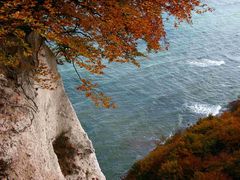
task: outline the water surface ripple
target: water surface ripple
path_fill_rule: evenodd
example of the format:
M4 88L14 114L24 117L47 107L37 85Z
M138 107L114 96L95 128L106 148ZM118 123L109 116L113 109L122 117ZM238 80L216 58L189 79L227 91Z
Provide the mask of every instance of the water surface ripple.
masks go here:
M211 114L216 114L224 108L228 102L236 99L240 92L240 0L209 0L210 5L216 9L213 13L194 16L192 27L184 24L177 30L166 24L170 46L169 51L149 55L149 60L143 61L141 69L137 69L131 65L112 64L106 71L106 76L96 78L96 81L101 85L101 89L113 98L118 105L118 109L112 110L97 108L93 105L80 93L75 90L78 80L71 65L67 65L59 67L63 78L66 90L81 122L86 131L93 142L101 168L109 180L119 179L121 175L125 173L134 162L148 153L154 147L157 140L164 135L167 136L179 127L185 127L189 124L195 123L198 118Z

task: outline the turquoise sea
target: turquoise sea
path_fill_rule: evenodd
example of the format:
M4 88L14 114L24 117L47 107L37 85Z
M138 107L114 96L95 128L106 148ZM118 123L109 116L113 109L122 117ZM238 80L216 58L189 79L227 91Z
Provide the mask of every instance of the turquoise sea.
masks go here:
M228 102L236 99L240 94L240 0L210 0L206 1L211 7L216 8L214 12L201 15L194 15L193 21L193 25L182 24L180 28L176 29L170 23L166 23L166 25L170 47L168 51L151 54L145 60L141 59L142 63L140 69L128 64L112 64L107 68L105 76L95 78L96 82L100 84L102 89L107 95L111 96L118 105L118 109L107 109L97 108L84 97L82 93L76 91L75 87L79 84L77 77L71 65L67 64L59 67L64 83L67 92L80 120L82 125L88 134L93 143L101 167L106 176L110 180L119 179L132 165L137 160L143 157L151 150L152 150L162 137L167 137L175 132L178 128L184 128L196 122L198 118L211 114L215 115L224 110ZM141 49L145 45L140 43L139 46Z

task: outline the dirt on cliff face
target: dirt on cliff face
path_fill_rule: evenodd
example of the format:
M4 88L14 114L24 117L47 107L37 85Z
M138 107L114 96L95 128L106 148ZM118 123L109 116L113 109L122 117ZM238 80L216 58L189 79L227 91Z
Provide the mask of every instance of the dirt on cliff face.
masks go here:
M35 179L37 180L46 179L50 180L55 179L105 179L97 161L95 153L91 142L83 129L69 100L65 93L61 79L60 77L50 84L54 88L45 88L41 86L32 79L30 83L22 79L21 83L13 83L11 79L5 74L0 71L0 179ZM40 39L34 32L29 38L33 46L39 50L38 55L39 64L43 64L54 76L59 77L57 70L55 57L47 46L43 43L39 43Z

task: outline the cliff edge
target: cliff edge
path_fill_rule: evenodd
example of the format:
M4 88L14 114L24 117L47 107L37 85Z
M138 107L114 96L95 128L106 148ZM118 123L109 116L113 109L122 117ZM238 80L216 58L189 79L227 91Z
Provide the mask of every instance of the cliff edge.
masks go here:
M42 39L33 33L29 36L29 40L36 52L35 58L39 59L39 64L51 75L56 77L54 82L48 83L52 86L48 88L41 88L37 82L31 79L26 79L22 78L21 83L15 85L10 78L0 71L0 179L34 179L38 180L45 179L51 180L55 179L59 180L64 179L79 179L104 180L105 178L101 170L97 161L93 146L87 135L81 126L79 121L69 100L65 93L62 81L57 71L56 61L55 57L51 51L40 39ZM48 81L46 78L43 82Z

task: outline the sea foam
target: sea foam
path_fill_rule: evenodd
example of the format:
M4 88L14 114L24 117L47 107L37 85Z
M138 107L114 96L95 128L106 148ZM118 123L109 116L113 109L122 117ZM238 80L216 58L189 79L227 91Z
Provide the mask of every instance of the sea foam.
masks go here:
M200 104L202 103L194 103L189 105L188 103L186 106L189 110L197 114L210 115L210 114L215 115L219 114L220 110L221 110L221 106L219 105L202 104Z
M205 67L216 66L220 66L226 63L224 62L226 61L220 60L220 61L208 59L198 59L200 60L189 61L188 64L200 67Z

